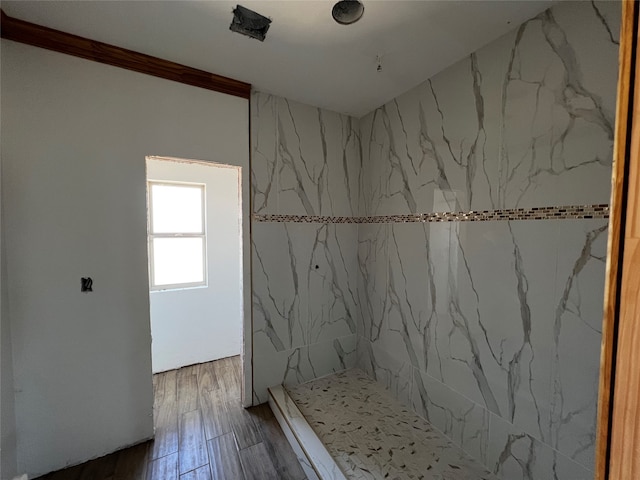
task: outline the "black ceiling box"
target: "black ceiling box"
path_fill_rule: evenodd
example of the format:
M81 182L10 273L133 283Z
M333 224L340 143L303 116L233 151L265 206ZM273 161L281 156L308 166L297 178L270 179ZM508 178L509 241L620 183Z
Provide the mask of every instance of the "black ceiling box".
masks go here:
M242 6L238 5L233 11L234 16L230 26L230 30L234 31L259 40L264 41L267 32L270 26L271 21L272 20L257 13Z

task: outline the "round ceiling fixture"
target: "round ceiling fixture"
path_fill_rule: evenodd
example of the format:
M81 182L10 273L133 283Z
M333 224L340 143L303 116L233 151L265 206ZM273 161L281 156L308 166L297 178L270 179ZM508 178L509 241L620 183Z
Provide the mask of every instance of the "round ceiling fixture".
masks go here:
M359 20L362 16L364 11L364 6L360 0L340 0L333 6L332 15L335 21L340 24L347 25L352 24Z

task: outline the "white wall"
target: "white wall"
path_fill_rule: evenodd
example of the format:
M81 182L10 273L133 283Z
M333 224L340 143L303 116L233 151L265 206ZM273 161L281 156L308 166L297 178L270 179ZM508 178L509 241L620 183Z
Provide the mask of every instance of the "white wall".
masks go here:
M12 478L17 472L15 411L13 381L13 369L10 327L8 311L8 297L6 275L6 257L4 237L4 231L2 227L2 205L0 200L0 479ZM1 182L0 180L0 199L1 199ZM0 158L0 176L1 172L1 156Z
M0 473L0 479L12 478L17 472L15 408L14 401L12 355L6 286L6 272L4 267L5 259L3 253L2 266L2 283L1 287L2 295L1 303L0 332L1 337L0 356Z
M241 239L240 172L238 167L212 164L192 163L153 159L147 161L147 179L154 180L192 182L204 183L206 191L207 257L208 278L206 287L157 291L152 291L150 295L152 343L152 365L154 373L240 354L242 349L242 330Z
M6 244L9 306L14 368L18 471L35 476L96 457L152 436L151 344L147 266L145 190L145 156L156 155L222 161L248 168L248 106L244 100L8 41L2 39L2 141L4 225ZM94 293L80 293L80 277L90 275L94 280ZM243 175L243 192L248 192L247 179ZM245 275L249 263L245 252Z

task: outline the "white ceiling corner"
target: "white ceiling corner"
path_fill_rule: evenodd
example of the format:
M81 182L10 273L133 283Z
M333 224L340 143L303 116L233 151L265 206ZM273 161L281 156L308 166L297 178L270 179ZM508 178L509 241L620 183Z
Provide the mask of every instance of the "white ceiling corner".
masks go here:
M255 89L279 95L308 104L359 117L401 94L552 5L552 1L511 0L493 1L426 0L422 1L387 0L363 0L365 11L361 21L349 26L339 25L331 18L332 1L317 0L159 1L2 1L2 7L7 15L251 83ZM237 3L271 18L272 22L264 43L229 31L233 9ZM376 72L376 55L382 56L382 72Z

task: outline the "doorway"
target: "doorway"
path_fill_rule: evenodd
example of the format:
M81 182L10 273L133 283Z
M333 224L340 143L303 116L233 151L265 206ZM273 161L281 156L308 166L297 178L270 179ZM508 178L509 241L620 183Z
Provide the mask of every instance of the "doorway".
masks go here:
M147 157L147 195L149 272L152 345L152 369L154 374L220 359L243 355L243 248L241 167L216 163L159 157Z

